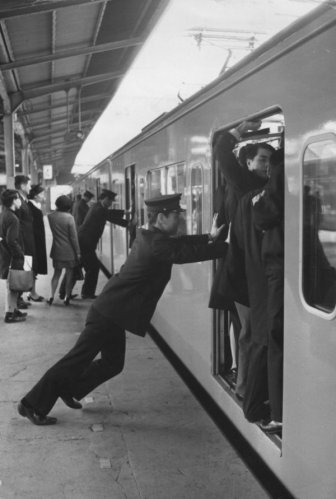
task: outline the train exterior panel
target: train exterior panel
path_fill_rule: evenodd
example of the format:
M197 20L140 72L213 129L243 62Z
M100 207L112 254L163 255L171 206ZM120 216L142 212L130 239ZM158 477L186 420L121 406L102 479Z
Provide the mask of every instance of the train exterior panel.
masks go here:
M336 72L336 3L329 2L277 36L220 78L174 110L144 129L142 133L110 157L111 169L110 187L114 190L118 185L121 204L128 213L136 213L137 226L145 223L143 198L155 194L165 181L165 192L183 192L182 199L187 209L185 225L187 233L208 232L211 225L216 167L212 152L213 138L220 129L229 129L246 118L260 118L266 122L284 123L285 134L285 175L287 187L285 199L285 247L284 404L283 436L280 443L270 438L255 425L245 421L241 408L216 369L216 315L207 307L213 276L213 263L207 262L174 266L172 277L158 306L152 322L154 327L294 496L303 499L331 499L335 497L336 480L334 471L335 449L334 415L336 411L336 355L335 302L317 305L308 298L303 283L305 193L317 185L324 197L321 202L324 230L320 231L322 244L330 261L335 261L336 241L334 200L336 183L336 90L334 79ZM127 238L113 230L113 238L122 242L117 250L113 241L114 264L116 271L127 253ZM133 193L130 188L125 174L131 167L135 173ZM103 161L86 178L99 177L105 166ZM110 253L110 247L105 244L102 254ZM330 196L330 204L322 204Z

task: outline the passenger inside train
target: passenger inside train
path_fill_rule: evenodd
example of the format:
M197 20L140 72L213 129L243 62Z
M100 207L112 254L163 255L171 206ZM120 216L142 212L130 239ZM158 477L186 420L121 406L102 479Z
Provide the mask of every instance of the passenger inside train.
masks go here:
M282 425L283 330L283 153L280 133L276 141L269 129L261 128L262 120L241 122L234 130L220 132L214 141L214 154L223 184L218 187L222 197L220 205L221 213L230 229L230 245L228 258L217 267L210 299L210 307L230 311L230 355L232 359L231 368L226 377L235 391L236 398L241 402L246 420L260 424L261 428L270 433L281 433Z

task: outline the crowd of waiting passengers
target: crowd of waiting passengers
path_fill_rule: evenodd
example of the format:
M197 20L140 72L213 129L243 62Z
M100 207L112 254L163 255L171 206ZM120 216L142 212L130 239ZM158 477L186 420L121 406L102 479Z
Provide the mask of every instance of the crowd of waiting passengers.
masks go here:
M30 177L18 174L15 178L15 189L5 189L1 195L2 210L0 216L0 278L6 281L5 323L25 322L27 315L26 309L34 302L45 302L52 306L63 269L64 276L59 289L59 297L67 307L75 296L72 291L77 279L83 279L81 299L94 299L100 266L95 249L104 229L106 221L126 227L128 223L123 217L125 211L110 209L117 194L109 190L103 190L97 202L92 202L94 195L87 191L73 202L70 196L62 195L55 200L56 209L47 215L52 235L52 244L50 254L54 270L51 282L51 292L48 300L37 293L36 284L38 275L46 275L48 271L43 206L45 195L44 188L41 184L31 185ZM32 275L32 283L27 301L23 299L23 292L17 291L20 286L16 272L24 269ZM82 275L82 267L85 271L85 276Z

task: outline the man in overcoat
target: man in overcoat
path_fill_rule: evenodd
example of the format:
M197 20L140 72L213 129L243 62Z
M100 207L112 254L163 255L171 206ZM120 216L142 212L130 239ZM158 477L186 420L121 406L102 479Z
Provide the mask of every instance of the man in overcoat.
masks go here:
M99 296L93 303L88 313L85 327L74 347L61 360L48 370L38 383L26 394L19 404L18 409L20 415L28 418L33 424L40 425L56 424L56 418L47 416L59 396L71 408L82 408L78 401L102 383L119 374L123 370L125 355L125 329L137 335L145 336L158 301L171 277L172 265L214 259L225 254L227 246L225 242L218 240L222 227L218 228L214 223L210 234L203 235L174 237L178 228L181 209L179 203L181 195L177 194L153 199L147 201L149 224L149 229L139 229L130 253L119 274L112 276ZM94 360L100 351L101 358Z

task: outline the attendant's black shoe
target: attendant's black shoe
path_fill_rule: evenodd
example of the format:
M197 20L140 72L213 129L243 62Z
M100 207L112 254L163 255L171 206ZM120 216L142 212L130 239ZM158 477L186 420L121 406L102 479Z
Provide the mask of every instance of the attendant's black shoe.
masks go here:
M5 323L15 323L22 322L26 320L26 317L24 316L19 316L14 313L10 312L6 312L5 317L4 319Z
M29 408L21 401L18 405L18 413L22 416L27 418L35 425L43 426L46 425L52 425L56 424L57 420L57 418L47 416L43 416L39 415L31 408Z
M81 297L83 299L96 299L97 297L97 295L90 295L82 294Z
M65 404L66 405L71 408L74 409L82 409L82 404L74 399L74 398L68 395L61 395L60 397Z

